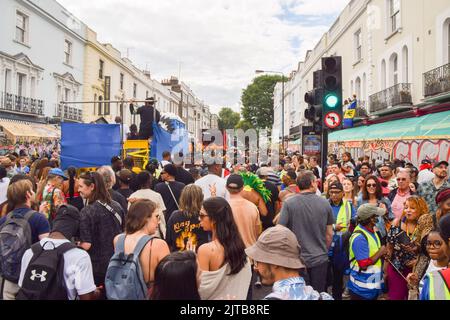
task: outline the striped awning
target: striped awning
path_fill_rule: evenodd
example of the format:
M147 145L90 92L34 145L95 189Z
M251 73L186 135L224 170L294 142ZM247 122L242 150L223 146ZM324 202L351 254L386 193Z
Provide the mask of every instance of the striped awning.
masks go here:
M54 140L60 138L60 130L54 125L33 123L10 120L4 119L0 119L0 127L8 139L15 143L18 141L48 140Z

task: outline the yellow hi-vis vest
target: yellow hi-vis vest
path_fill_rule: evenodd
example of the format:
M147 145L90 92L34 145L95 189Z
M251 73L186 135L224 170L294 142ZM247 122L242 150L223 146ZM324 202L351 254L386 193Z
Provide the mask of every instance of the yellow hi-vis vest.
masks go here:
M351 204L349 201L343 200L343 204L342 204L337 216L336 221L336 225L340 224L346 227L340 230L337 234L342 234L348 231L349 225L350 227L351 215Z
M369 248L369 257L371 257L377 253L381 247L381 242L376 232L374 235L376 239L374 239L373 235L359 225L355 229L350 239L349 257L351 262L350 263L350 281L356 286L362 289L371 290L381 290L383 281L382 272L382 263L380 258L374 265L369 266L366 270L362 270L359 266L354 254L353 249L353 243L357 236L365 236L368 242ZM360 234L363 233L364 235Z
M432 300L450 300L450 292L441 274L439 274L439 271L434 271L430 273L428 273L429 283L429 299ZM440 272L450 272L450 269L446 269L442 271Z

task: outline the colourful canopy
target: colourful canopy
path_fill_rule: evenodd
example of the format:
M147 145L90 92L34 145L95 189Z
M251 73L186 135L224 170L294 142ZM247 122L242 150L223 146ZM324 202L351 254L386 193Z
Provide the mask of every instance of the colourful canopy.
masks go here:
M411 139L435 139L450 138L450 111L440 112L441 113L430 114L420 117L397 120L387 122L373 125L354 128L338 131L331 133L328 138L330 142L357 141L367 140L366 141L381 139L388 140Z

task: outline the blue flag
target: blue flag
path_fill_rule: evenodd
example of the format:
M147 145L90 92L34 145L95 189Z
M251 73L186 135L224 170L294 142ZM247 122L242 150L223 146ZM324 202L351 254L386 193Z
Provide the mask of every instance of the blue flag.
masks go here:
M167 127L169 131L166 130L159 125L153 122L153 130L154 134L151 146L151 158L155 158L159 161L162 161L162 154L164 151L168 151L172 153L177 153L181 151L185 156L188 152L188 133L183 123L175 119L170 119L170 123Z

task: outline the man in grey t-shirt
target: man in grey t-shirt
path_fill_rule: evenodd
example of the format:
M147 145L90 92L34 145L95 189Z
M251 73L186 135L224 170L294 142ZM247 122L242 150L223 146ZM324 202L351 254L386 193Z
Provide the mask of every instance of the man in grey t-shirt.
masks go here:
M308 273L305 277L307 284L312 286L317 291L322 292L326 291L326 278L328 267L328 250L331 245L333 233L333 225L335 222L331 206L327 200L316 195L317 187L317 180L315 176L312 172L308 171L301 174L296 181L300 190L300 194L290 197L283 205L280 216L279 224L286 226L295 234L302 249L302 258L305 264Z

